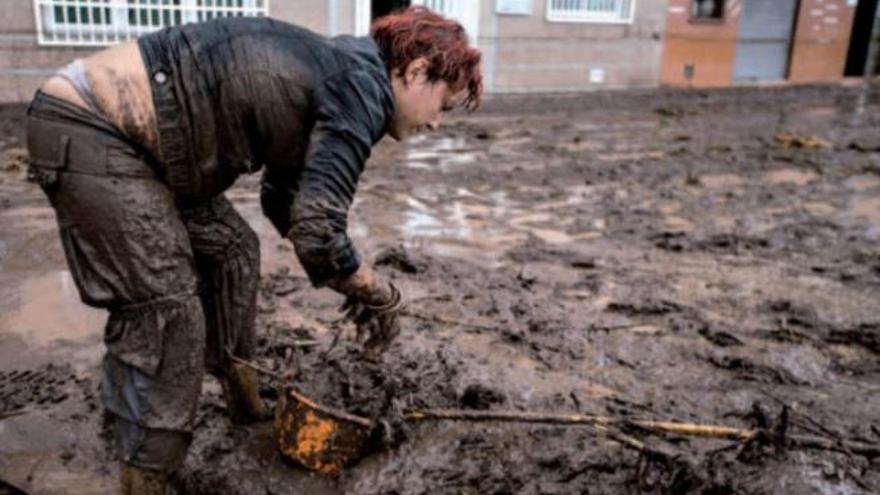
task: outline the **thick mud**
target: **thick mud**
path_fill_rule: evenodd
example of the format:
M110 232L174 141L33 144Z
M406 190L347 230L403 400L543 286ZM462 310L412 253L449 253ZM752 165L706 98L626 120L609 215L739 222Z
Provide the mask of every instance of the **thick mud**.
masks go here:
M261 394L272 404L289 384L320 401L367 417L388 419L392 427L386 446L332 480L306 472L280 458L268 423L239 428L226 421L219 385L206 376L193 448L174 478L177 493L743 493L864 494L880 492L880 459L852 453L792 448L783 440L787 433L880 444L880 154L878 101L872 100L857 125L851 125L858 87L804 87L696 92L638 91L550 97L528 96L494 99L478 114L454 116L442 130L404 144L381 142L363 177L349 223L353 238L381 273L398 284L409 300L401 336L379 362L364 360L351 328L340 321L341 296L311 289L291 250L259 215L256 178L243 180L229 195L260 234L264 264L260 299L258 364L291 378L266 377ZM0 262L2 319L0 341L0 481L32 493L108 493L116 475L96 396L101 324L70 295L50 212L14 166L0 173ZM586 413L770 429L777 437L748 443L624 432L675 459L644 455L590 427L440 422L405 424L399 413L412 408L505 409ZM3 157L16 156L16 113L5 109Z

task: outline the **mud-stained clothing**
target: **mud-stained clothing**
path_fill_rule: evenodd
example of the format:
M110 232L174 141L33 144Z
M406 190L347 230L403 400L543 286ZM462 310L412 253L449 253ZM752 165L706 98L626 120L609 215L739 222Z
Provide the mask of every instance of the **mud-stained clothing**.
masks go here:
M168 470L180 464L189 443L204 368L222 375L231 355L247 359L253 357L256 298L259 275L258 238L222 195L240 174L263 170L261 202L265 213L281 234L293 240L297 253L312 282L319 286L356 270L361 262L346 233L347 213L371 146L383 135L394 108L386 69L373 40L348 38L329 40L303 29L268 19L228 19L164 30L141 38L138 44L149 75L159 137L159 157L150 156L141 144L128 139L104 116L39 92L30 106L27 131L31 178L41 185L55 209L67 261L83 302L110 311L105 333L106 354L103 365L102 398L112 417L122 460L142 467ZM80 63L64 70L86 103L93 99Z
M167 470L180 464L188 448L206 360L211 372L221 374L229 353L249 359L253 355L256 302L259 267L258 238L222 195L191 209L181 211L174 193L160 178L161 166L138 150L103 116L38 91L28 111L27 136L30 159L30 179L40 184L55 210L65 256L82 300L88 305L109 310L104 339L107 350L103 363L102 400L114 419L116 438L122 460L146 468Z
M395 108L386 66L371 38L342 37L329 39L299 27L266 18L233 18L163 30L140 38L139 44L151 81L160 141L160 160L167 169L167 181L184 204L198 204L223 192L242 174L263 170L262 204L266 215L281 234L292 240L301 263L316 287L354 272L361 261L346 232L347 216L360 175L373 145L383 136Z

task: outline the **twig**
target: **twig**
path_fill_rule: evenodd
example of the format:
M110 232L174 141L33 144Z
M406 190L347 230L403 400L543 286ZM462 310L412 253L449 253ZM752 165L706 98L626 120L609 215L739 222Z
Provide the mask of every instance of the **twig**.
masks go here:
M4 412L0 412L0 421L16 416L24 414L27 412L27 408L21 408L8 411Z
M440 409L414 410L406 412L406 418L415 421L430 419L472 421L488 421L553 424L562 425L604 425L633 426L649 431L684 435L737 440L746 440L751 438L757 433L753 430L746 430L723 426L705 425L679 422L626 419L594 415L542 413L519 411L492 411Z
M871 444L840 439L841 440L833 440L816 436L802 435L789 435L785 438L795 447L809 449L827 450L845 453L855 453L869 458L870 459L880 457L880 446Z
M764 433L764 430L744 429L725 426L709 425L670 421L659 421L619 418L595 415L542 413L519 411L485 411L442 409L433 410L412 410L405 413L405 418L412 421L431 420L490 421L565 425L614 426L633 426L654 433L667 433L690 436L741 441L751 440ZM789 445L793 447L855 453L871 458L880 457L880 446L847 440L832 440L816 436L802 435L784 435Z
M251 361L247 360L231 355L229 355L230 360L242 365L246 366L266 375L280 380L286 380L290 378L284 374L265 368Z

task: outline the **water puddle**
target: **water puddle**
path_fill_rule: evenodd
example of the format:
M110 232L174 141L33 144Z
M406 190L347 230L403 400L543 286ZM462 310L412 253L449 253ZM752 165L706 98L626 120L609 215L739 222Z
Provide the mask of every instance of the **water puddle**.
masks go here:
M819 202L809 202L803 204L804 210L813 215L819 217L826 217L834 214L837 210L835 207L827 203Z
M582 204L589 199L592 189L588 186L581 185L566 189L565 194L544 202L525 206L509 198L505 191L482 192L478 194L463 188L451 191L425 187L415 190L421 197L407 196L402 199L403 212L398 229L406 244L419 246L441 255L461 256L486 261L494 266L506 251L533 236L549 244L565 244L600 236L605 223L598 221L593 223L594 230L570 233L566 229L577 219L573 216L561 218L557 210Z
M851 213L855 216L867 221L874 229L880 229L880 198L876 197L863 197L859 198L855 198L852 203Z
M855 175L849 178L845 181L845 185L852 190L860 192L880 188L880 177L873 175L863 175Z
M711 189L732 188L740 186L744 183L743 177L733 174L715 174L713 175L704 175L699 177L699 182L704 186Z
M82 369L96 365L104 349L101 342L107 315L105 311L89 307L82 303L71 275L67 270L52 270L39 275L32 275L3 288L2 318L0 322L0 334L5 336L0 359L6 365L13 368L56 360L61 356L64 361Z
M458 166L474 163L486 153L468 147L466 139L461 137L444 137L436 138L425 135L420 135L412 138L408 143L405 153L405 162L408 167L425 169L436 168L445 171Z
M66 270L55 270L43 275L29 278L19 287L18 292L20 296L17 310L10 313L0 327L20 334L36 344L45 345L55 340L78 340L100 334L106 319L106 312L89 307L81 302L71 274Z
M818 179L818 175L814 172L810 172L794 169L781 169L764 174L764 181L768 183L776 185L787 184L791 184L801 186L805 185Z
M644 151L614 152L597 155L597 158L602 161L610 162L623 161L632 161L646 159L660 159L665 156L665 152L661 150L650 151L646 150Z

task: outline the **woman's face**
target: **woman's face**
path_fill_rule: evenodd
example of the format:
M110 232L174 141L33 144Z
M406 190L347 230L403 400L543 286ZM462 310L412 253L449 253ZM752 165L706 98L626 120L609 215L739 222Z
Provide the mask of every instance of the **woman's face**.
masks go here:
M453 91L444 80L429 81L427 75L428 64L426 59L420 58L412 61L402 74L394 74L391 80L395 103L395 112L387 133L397 140L402 140L414 134L428 129L435 130L439 127L443 113L456 107L466 95L465 90Z

